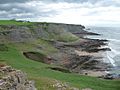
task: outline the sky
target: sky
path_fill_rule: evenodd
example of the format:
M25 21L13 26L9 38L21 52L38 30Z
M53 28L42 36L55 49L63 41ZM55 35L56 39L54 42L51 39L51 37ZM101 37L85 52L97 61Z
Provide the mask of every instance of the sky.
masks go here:
M25 20L41 22L53 22L62 23L75 24L90 25L95 26L93 25L104 26L120 26L120 0L0 0L0 19L13 19Z

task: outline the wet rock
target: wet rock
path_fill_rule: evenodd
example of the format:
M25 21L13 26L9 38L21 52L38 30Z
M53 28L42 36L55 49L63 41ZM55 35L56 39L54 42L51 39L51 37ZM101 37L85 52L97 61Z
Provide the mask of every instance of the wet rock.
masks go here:
M101 78L107 79L111 79L109 80L116 79L120 79L120 74L113 74L115 73L111 74L109 73L107 74Z

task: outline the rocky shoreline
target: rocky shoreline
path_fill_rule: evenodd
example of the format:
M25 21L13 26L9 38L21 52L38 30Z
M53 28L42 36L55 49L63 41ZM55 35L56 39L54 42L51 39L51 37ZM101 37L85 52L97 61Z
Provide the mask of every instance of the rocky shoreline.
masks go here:
M37 49L38 51L43 49L44 45L43 46L37 43L32 43L40 39L45 41L48 43L58 51L54 53L50 52L50 54L45 55L42 53L35 51L24 51L23 49L23 55L30 59L40 62L48 64L51 64L56 66L53 70L64 71L64 69L68 71L73 73L77 73L86 75L90 75L94 76L101 75L106 74L105 71L108 71L108 67L112 67L108 64L103 62L102 57L102 53L106 51L111 51L109 50L111 49L102 47L102 46L106 46L108 44L108 40L103 40L95 39L85 38L86 35L101 35L96 33L86 31L84 26L80 25L65 24L45 23L35 23L32 25L23 26L11 25L0 25L1 30L0 35L0 41L3 42L1 45L3 48L4 46L4 50L7 50L7 47L5 47L3 43L8 42L11 43L21 43L21 44L25 43L32 44L33 48Z
M84 38L85 35L100 35L90 32L84 32L84 33L84 35L78 40L74 42L67 43L58 41L52 41L46 40L48 41L55 47L60 51L56 53L55 53L43 58L43 63L52 64L57 66L59 67L54 67L54 69L52 67L52 70L56 70L63 72L66 70L69 72L82 74L83 75L87 75L99 77L100 76L106 75L105 71L108 70L109 65L103 62L102 58L102 54L104 51L111 50L108 48L104 48L100 47L103 46L107 45L108 41L109 40L102 40L96 39ZM37 56L38 55L34 52L26 52L24 55L28 58L39 61L39 55ZM83 34L83 33L80 33L78 34ZM31 57L32 55L32 59Z
M103 45L105 45L107 44L103 42L107 40L96 40L90 39L92 40L88 39L90 40L86 39L81 40L83 41L73 43L71 44L66 44L61 47L57 46L61 51L62 53L66 54L66 58L67 58L66 60L67 64L63 63L65 67L72 71L73 72L81 73L81 71L85 69L86 70L94 70L94 69L99 71L103 71L107 69L107 68L106 64L103 63L101 59L102 59L102 56L99 55L99 52L102 51L111 50L107 48L99 48ZM68 54L68 58L67 56Z

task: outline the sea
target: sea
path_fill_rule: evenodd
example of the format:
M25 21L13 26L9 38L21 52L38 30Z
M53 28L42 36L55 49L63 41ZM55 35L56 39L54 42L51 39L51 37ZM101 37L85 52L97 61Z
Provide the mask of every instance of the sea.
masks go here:
M90 26L87 28L91 28L86 31L94 32L102 35L98 36L96 35L92 35L88 36L89 38L96 39L104 39L108 40L108 44L109 45L105 46L111 49L111 51L106 51L104 54L103 60L108 63L112 65L113 67L110 72L111 73L120 74L120 27L98 27Z

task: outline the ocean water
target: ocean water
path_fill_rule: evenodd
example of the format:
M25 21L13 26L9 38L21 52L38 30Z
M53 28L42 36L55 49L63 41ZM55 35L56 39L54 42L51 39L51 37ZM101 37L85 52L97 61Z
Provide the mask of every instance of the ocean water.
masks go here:
M89 38L100 39L105 39L109 40L107 48L108 46L111 50L112 51L107 51L105 52L103 60L107 62L108 63L110 63L113 67L112 71L110 72L115 73L116 73L120 74L120 27L88 27L91 29L87 31L89 31L101 34L100 36L88 36Z

